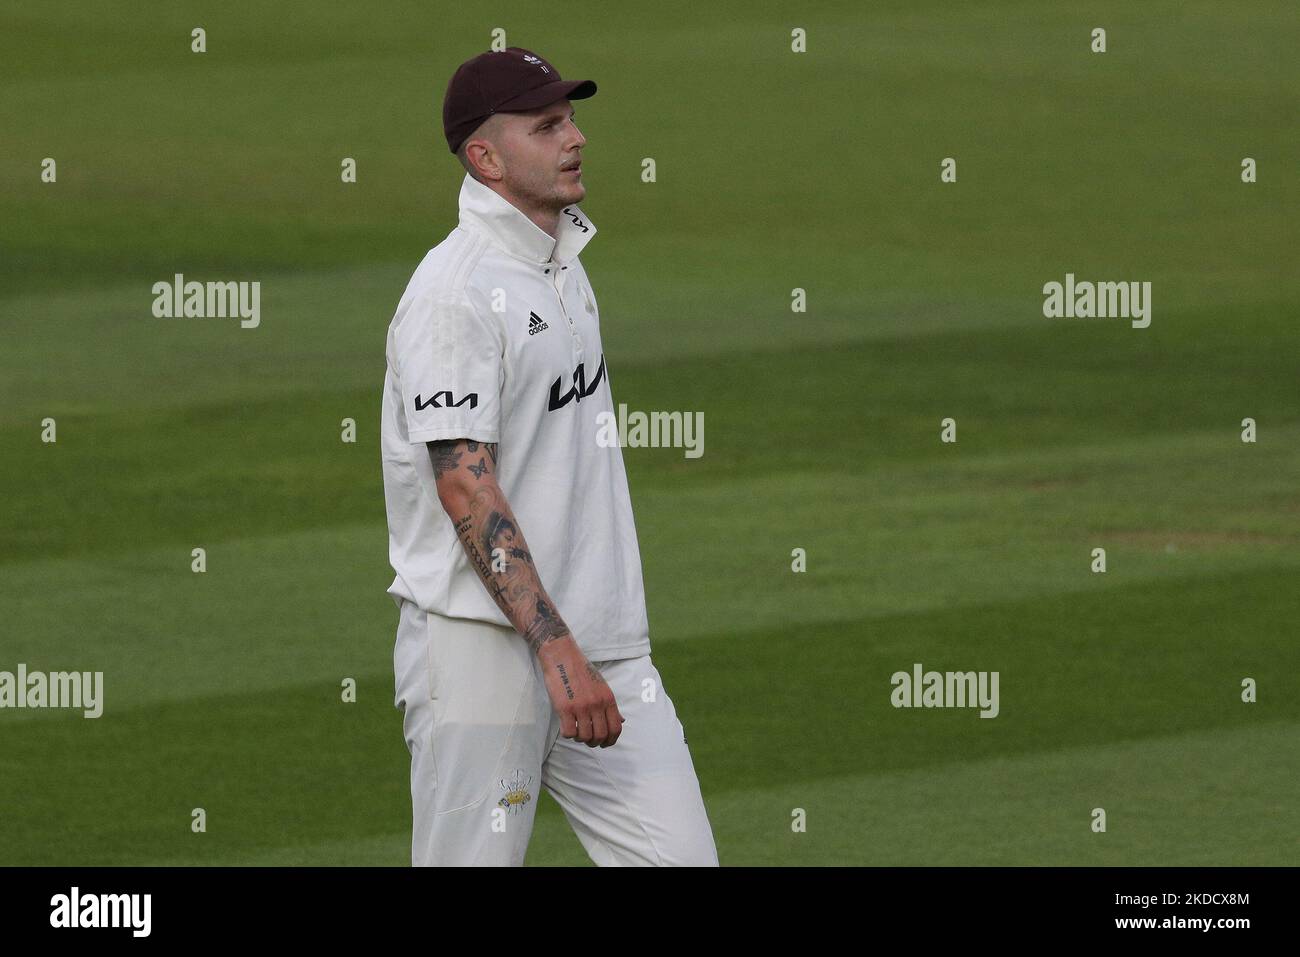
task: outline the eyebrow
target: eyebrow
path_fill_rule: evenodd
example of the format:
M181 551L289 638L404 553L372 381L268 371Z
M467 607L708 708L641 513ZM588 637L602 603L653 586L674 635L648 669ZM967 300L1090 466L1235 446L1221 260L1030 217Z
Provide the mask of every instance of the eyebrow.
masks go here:
M546 124L563 118L563 114L555 113L539 118L533 129L537 129ZM568 115L572 118L576 115L576 109L571 109Z

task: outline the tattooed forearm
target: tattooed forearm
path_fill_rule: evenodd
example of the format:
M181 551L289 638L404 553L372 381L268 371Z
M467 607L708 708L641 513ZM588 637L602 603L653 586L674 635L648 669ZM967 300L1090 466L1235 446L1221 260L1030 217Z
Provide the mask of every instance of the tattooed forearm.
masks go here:
M523 634L531 649L536 652L548 641L567 636L570 632L552 605L545 599L537 597L534 616Z
M542 586L526 542L502 490L496 482L491 467L482 457L477 464L459 462L464 451L477 451L478 443L462 440L445 443L429 443L437 471L439 459L445 464L445 479L439 493L452 515L460 515L452 525L472 566L498 607L536 654L548 642L572 635ZM484 443L484 447L495 466L496 445Z
M494 600L505 611L506 607L503 603L504 591L501 585L495 581L489 562L472 538L473 534L472 516L466 515L455 523L455 530L475 571L488 589Z

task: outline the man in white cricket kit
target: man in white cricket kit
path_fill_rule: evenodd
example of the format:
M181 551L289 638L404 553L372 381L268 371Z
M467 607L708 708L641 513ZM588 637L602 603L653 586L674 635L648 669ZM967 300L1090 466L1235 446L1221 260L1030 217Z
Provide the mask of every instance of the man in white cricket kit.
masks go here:
M461 187L459 224L417 267L388 330L382 418L382 461L398 627L394 656L396 698L411 759L414 865L521 865L542 787L557 800L591 858L598 865L717 865L717 853L682 725L651 660L639 551L621 449L598 444L599 414L614 411L595 297L577 255L597 232L577 203L586 196L578 166L584 144L571 103L597 92L592 81L563 81L550 62L515 47L471 58L454 73L443 103L444 134L467 173Z

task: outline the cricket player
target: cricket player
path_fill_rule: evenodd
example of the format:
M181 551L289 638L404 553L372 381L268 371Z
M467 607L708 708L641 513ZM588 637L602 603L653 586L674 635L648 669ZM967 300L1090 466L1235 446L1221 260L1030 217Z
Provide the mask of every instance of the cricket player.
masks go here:
M394 652L395 697L411 759L413 865L521 865L542 787L559 803L590 857L598 865L717 865L715 845L682 725L651 658L639 551L621 450L598 443L599 413L613 414L610 372L603 352L596 299L578 256L597 230L583 209L582 137L572 102L596 94L593 81L564 81L548 60L515 47L476 56L458 67L445 93L442 118L447 145L467 171L459 194L459 225L420 262L388 328L382 419L382 462L398 628Z

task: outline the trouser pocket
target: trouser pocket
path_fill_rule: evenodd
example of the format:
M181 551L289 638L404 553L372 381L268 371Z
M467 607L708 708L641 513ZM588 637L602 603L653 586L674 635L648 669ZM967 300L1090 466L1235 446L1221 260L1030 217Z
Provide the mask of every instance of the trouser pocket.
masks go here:
M527 644L513 630L483 622L471 622L430 615L428 643L429 680L433 715L432 745L438 769L438 813L447 813L481 803L496 805L503 799L506 811L515 812L521 803L536 800L549 714L540 705L536 681Z

